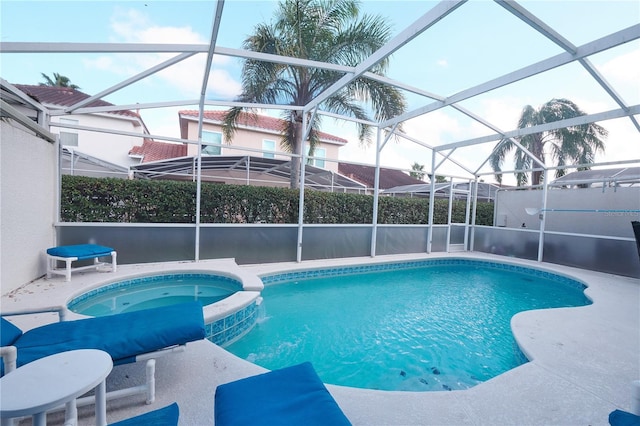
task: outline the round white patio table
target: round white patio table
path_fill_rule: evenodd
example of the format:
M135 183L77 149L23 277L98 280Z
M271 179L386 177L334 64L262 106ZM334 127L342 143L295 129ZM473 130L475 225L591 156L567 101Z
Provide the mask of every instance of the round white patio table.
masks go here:
M111 371L113 366L111 358L106 352L92 349L85 349L63 352L42 358L20 367L0 379L0 414L3 426L12 424L11 418L32 415L34 426L46 426L46 411L66 404L65 425L77 425L77 415L76 398L95 388L96 404L95 402L96 425L102 426L106 425L106 390L105 379Z

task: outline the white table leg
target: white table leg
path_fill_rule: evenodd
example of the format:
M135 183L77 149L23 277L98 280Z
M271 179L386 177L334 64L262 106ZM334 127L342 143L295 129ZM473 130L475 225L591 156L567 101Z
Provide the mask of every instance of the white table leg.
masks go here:
M33 425L36 426L46 426L46 412L42 412L33 415Z
M107 426L106 413L106 385L104 380L96 387L95 396L95 404L96 426Z
M70 401L66 403L65 416L65 421L64 426L77 426L77 406L75 398Z

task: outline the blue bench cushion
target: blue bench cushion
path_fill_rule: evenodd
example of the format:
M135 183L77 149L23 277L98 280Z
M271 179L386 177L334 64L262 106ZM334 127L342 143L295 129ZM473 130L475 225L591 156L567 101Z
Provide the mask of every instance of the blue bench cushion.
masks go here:
M640 416L627 412L620 410L615 410L609 414L609 424L612 426L640 426Z
M215 425L252 426L264 425L295 426L331 425L335 426L351 424L324 385L309 362L301 364L217 386L215 394Z
M170 405L129 419L127 419L110 425L112 426L177 426L179 417L179 408L177 402Z
M13 345L16 340L23 334L21 330L16 326L4 318L0 318L0 346L9 346Z
M80 349L97 349L109 352L115 365L135 362L135 356L171 346L205 338L205 332L202 306L200 302L194 301L186 303L101 317L59 322L46 325L27 331L15 342L18 352L17 367L21 366L46 356L65 351Z
M76 257L80 260L91 259L97 257L105 256L109 255L114 249L109 247L92 244L83 244L79 245L60 246L47 249L47 254L54 256L69 258L67 257Z

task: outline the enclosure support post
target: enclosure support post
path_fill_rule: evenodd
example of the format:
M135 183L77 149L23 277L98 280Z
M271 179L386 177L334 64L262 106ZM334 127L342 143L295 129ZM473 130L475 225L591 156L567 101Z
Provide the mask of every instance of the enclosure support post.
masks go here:
M377 235L378 210L379 200L379 184L380 166L381 140L381 130L378 126L376 138L376 163L374 183L374 197L373 201L372 224L372 229L370 253L371 257L375 257L376 253Z
M453 177L450 178L449 191L448 211L447 222L447 229L446 236L447 234L446 243L446 248L445 250L448 254L450 251L451 229L452 221L452 211L454 191L453 181Z
M470 203L472 198L471 196L473 189L473 185L474 181L468 180L468 190L466 196L466 202L465 219L464 232L463 247L464 251L468 251L469 235L469 231L470 213L471 207Z
M537 258L538 262L543 262L544 242L544 235L546 220L547 202L548 180L548 171L546 168L543 172L543 176L542 209L539 217L540 217L539 241L538 246L538 254Z
M300 157L297 158L291 157L291 162L296 161L300 161L299 203L298 216L298 229L296 253L296 262L300 263L302 260L302 245L304 221L304 203L305 181L306 151L304 143L307 139L308 132L307 127L307 114L303 112L303 120L302 127L305 131L302 140L302 145L300 148L301 152ZM294 170L292 166L290 170Z
M469 247L469 251L474 251L475 239L475 230L477 210L478 188L478 176L475 176L473 183L473 195L472 199L473 205L471 221L470 240Z
M433 226L434 201L435 199L435 152L432 148L431 174L430 177L430 192L429 201L428 224L427 247L427 253L430 254L432 250Z

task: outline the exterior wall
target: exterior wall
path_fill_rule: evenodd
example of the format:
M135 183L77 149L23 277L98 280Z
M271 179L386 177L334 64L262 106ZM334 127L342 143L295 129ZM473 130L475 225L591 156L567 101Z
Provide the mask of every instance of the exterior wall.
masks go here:
M45 274L46 268L44 251L55 244L55 200L57 176L56 165L56 145L34 136L11 122L0 121L1 130L0 164L0 290L3 295Z
M264 156L259 152L252 151L241 148L247 148L257 150L263 150L263 140L268 139L276 142L276 151L285 151L280 145L281 134L258 130L238 129L234 136L234 142L227 145L227 141L223 141L224 145L221 150L221 155L233 156L236 155L241 155ZM321 142L317 148L324 148L326 151L326 158L337 160L340 145L325 143ZM197 133L198 127L196 121L188 121L188 134L187 138L190 140L197 140ZM203 131L210 131L222 133L221 125L204 122L203 125ZM338 165L337 161L325 161L324 169L338 173ZM197 155L197 145L191 143L188 148L188 155L193 156ZM287 161L291 158L286 155L275 155L274 158Z
M640 210L640 187L622 187L620 188L592 188L562 189L553 188L548 189L547 209L596 210ZM634 238L630 222L640 220L640 212L556 212L546 211L545 231L552 231ZM501 191L497 192L495 218L497 226L502 226L505 219L507 228L520 228L524 222L526 228L536 230L540 228L540 220L538 215L527 215L525 208L534 208L538 209L542 207L542 190L523 190L519 191Z
M139 159L131 159L128 154L134 145L141 145L144 140L140 137L128 136L63 128L52 126L50 131L57 134L61 131L78 134L78 147L70 148L101 159L108 162L127 167L133 164L139 164ZM119 131L134 132L143 134L144 128L136 121L112 114L110 115L70 115L62 117L56 116L51 118L51 123L60 122L60 118L64 118L78 120L78 125Z

